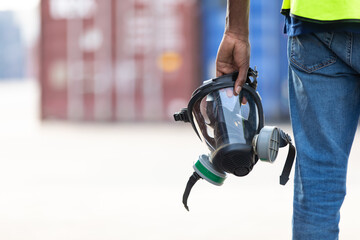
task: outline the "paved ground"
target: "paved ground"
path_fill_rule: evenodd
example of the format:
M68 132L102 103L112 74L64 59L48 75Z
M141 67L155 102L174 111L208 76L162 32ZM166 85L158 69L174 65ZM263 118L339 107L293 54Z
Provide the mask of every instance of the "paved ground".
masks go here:
M202 180L194 188L189 200L190 212L185 211L181 202L182 195L186 182L192 171L192 165L199 154L206 150L197 138L189 125L177 124L120 124L106 125L86 124L40 123L37 117L37 91L33 84L0 84L0 239L54 240L61 239L103 240L120 239L188 240L195 239L217 240L222 239L270 239L285 240L291 237L291 216L292 184L293 176L286 187L278 185L278 179L288 150L283 148L277 161L273 164L258 163L252 173L245 178L229 176L222 187L215 187ZM348 185L348 194L342 210L341 239L358 239L360 232L358 225L360 194L360 150L359 146L360 134L357 134L349 164ZM291 127L287 124L279 126L288 131Z

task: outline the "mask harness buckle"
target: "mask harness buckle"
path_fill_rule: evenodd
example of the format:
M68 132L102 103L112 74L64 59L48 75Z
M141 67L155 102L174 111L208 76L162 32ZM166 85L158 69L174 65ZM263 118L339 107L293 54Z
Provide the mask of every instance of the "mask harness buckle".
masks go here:
M188 115L188 111L187 108L184 108L180 110L180 112L175 113L174 116L174 120L177 121L190 122L189 119Z
M248 76L246 82L250 86L254 89L256 90L257 88L257 82L258 72L256 67L255 65L254 70L250 68L249 68L247 76ZM250 76L253 80L253 81L250 80Z

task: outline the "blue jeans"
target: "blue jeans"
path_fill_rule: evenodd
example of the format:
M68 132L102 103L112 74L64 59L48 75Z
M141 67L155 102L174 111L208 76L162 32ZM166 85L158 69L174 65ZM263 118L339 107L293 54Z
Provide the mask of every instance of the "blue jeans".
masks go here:
M340 209L346 195L346 179L348 158L356 130L360 111L360 34L341 32L325 32L323 33L308 34L289 38L288 45L289 71L289 94L291 118L297 150L297 156L295 169L293 213L293 240L331 240L338 239L339 229Z

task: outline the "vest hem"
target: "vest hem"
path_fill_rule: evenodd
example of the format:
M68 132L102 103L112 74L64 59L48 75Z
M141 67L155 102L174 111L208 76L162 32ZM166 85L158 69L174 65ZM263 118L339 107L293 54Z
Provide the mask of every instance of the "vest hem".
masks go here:
M320 20L303 17L296 15L290 12L290 9L282 9L280 13L286 16L290 16L299 20L313 23L322 24L339 23L360 23L360 19L348 19L330 20Z

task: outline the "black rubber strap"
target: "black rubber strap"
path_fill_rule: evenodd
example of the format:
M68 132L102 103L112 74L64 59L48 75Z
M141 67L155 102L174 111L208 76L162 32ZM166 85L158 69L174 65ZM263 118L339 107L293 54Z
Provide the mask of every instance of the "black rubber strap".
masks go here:
M287 158L281 175L280 178L280 183L281 185L285 185L289 179L289 177L292 167L295 157L296 153L296 149L295 148L291 142L289 142L289 149Z
M187 202L190 192L192 188L195 184L201 177L195 172L194 172L191 177L190 177L186 186L186 188L183 195L183 201L184 207L185 207L187 211L189 211L189 207L187 206Z

